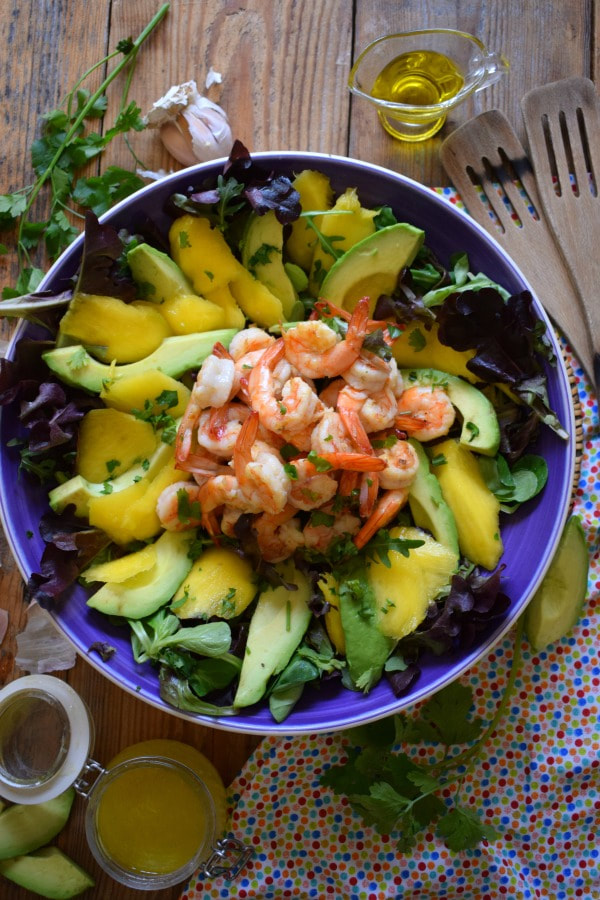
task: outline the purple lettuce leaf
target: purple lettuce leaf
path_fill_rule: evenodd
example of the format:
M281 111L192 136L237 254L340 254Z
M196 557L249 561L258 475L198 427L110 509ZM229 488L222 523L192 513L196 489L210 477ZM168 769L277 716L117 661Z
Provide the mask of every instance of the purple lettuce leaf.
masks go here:
M504 566L500 566L493 574L475 569L468 573L456 573L451 580L450 590L446 597L436 603L432 603L424 620L414 632L399 641L397 649L408 666L400 671L386 672L386 676L398 697L414 684L420 673L419 660L423 653L430 652L437 656L448 653L467 650L472 647L478 635L494 622L505 615L511 604L510 598L501 590L501 576Z
M278 221L282 224L287 224L296 220L301 213L300 197L287 176L274 174L254 163L247 149L240 141L236 140L228 160L223 169L222 178L231 179L242 187L236 194L236 198L244 198L260 216L272 209ZM200 190L191 192L186 203L185 199L178 198L176 204L181 209L194 213L202 212L202 206L217 204L222 200L222 189L217 185L206 185Z
M72 507L68 507L60 516L50 511L41 518L39 530L45 546L40 563L40 571L31 574L25 588L25 598L27 602L34 600L46 609L51 608L66 590L73 585L83 570L110 542L108 536L100 530L92 527L72 514Z
M101 224L96 215L88 209L85 216L85 232L83 253L76 290L83 293L114 297L127 301L136 300L138 292L136 284L120 263L123 252L123 243L116 229L108 224Z

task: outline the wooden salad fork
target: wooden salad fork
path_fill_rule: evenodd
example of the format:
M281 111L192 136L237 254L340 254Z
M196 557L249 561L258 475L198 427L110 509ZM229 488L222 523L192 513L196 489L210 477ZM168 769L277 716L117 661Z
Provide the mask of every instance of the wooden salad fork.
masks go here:
M501 111L494 109L483 113L462 125L445 140L441 148L441 162L472 217L493 236L519 267L548 314L566 336L587 373L592 377L594 372L592 341L584 308L563 259L543 210L533 170L526 153L511 124Z
M566 266L577 288L587 316L593 347L594 383L598 392L600 385L600 101L593 82L585 78L573 77L545 85L529 92L522 98L522 110L541 203L564 258Z

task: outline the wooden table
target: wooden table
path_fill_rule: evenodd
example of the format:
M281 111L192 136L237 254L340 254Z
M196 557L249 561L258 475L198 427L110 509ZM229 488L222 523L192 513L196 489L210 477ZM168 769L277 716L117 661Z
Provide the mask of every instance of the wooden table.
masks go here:
M498 107L508 115L524 140L518 101L526 91L538 85L572 75L594 76L600 57L600 16L593 0L567 4L560 0L481 0L477 3L409 0L247 0L172 0L170 12L140 53L131 95L145 112L171 85L195 78L202 89L210 66L224 77L208 94L227 109L235 133L251 151L285 149L320 151L352 156L394 169L429 185L447 184L438 153L441 140L456 125L487 108ZM5 0L0 6L0 30L2 51L3 143L0 192L12 191L30 182L29 147L39 132L40 115L57 105L79 76L127 36L137 36L159 8L159 0ZM395 142L380 128L373 108L349 95L346 84L352 61L365 45L383 33L433 27L453 27L479 36L490 49L506 53L512 66L508 76L458 109L437 137L416 146ZM139 740L160 736L188 741L212 759L226 782L232 780L257 743L256 737L224 733L157 711L114 686L81 658L65 677L90 707L96 724L95 758L106 763L117 750ZM26 622L21 579L5 543L1 544L0 602L10 613L9 631L0 648L0 685L21 674L14 666L15 638ZM124 900L140 896L105 877L89 854L82 831L83 802L77 802L68 826L57 843L96 877L96 887L85 895L96 900ZM163 150L155 131L132 135L134 151L148 169L180 168ZM123 141L116 140L100 163L132 167L132 159ZM14 255L0 257L0 281L11 285L15 278ZM2 880L0 894L6 900L22 900L33 895ZM178 896L179 888L156 893L165 898ZM107 121L120 93L112 92ZM2 322L2 337L10 335L9 323ZM10 247L10 234L0 237Z

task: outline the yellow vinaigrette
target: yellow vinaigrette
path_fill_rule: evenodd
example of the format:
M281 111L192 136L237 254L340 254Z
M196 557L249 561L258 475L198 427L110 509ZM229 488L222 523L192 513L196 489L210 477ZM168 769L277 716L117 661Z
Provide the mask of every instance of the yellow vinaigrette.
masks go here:
M210 846L224 833L226 818L226 799L224 785L217 771L210 761L191 746L174 740L156 739L137 743L120 752L110 763L109 771L120 764L138 757L163 757L181 763L194 772L203 782L208 795L182 770L140 764L121 772L104 790L95 816L98 840L107 856L121 867L138 873L167 874L176 871L187 864L201 848L206 848L206 856L210 855Z

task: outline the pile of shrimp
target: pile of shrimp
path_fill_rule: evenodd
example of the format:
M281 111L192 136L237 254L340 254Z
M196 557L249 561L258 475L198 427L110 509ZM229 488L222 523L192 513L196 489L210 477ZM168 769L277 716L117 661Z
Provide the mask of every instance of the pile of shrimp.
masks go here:
M351 538L359 549L391 521L406 502L418 468L418 458L407 437L427 442L447 433L454 422L454 409L443 387L405 386L393 357L386 360L362 347L367 335L380 328L387 345L394 343L385 322L368 319L368 298L361 299L352 314L324 302L317 303L310 319L287 329L279 339L254 326L236 333L228 349L217 343L199 371L178 430L175 447L176 466L193 477L170 485L160 495L156 508L162 526L169 530L202 527L216 540L220 534L234 537L237 518L249 513L262 558L272 563L287 559L300 549L325 553L336 540ZM334 317L346 327L338 330L326 322Z

